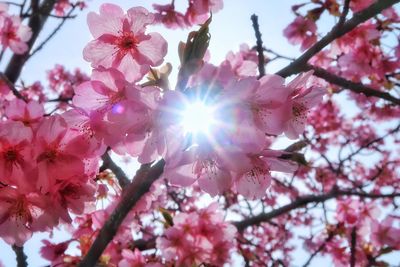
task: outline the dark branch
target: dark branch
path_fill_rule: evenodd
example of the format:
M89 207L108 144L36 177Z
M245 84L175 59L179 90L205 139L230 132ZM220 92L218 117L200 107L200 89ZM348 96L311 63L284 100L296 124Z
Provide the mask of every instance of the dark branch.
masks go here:
M333 41L349 32L355 28L360 24L364 22L378 14L383 10L399 2L400 0L380 0L371 5L367 8L357 13L349 20L342 24L336 24L331 30L328 34L327 34L304 53L297 59L284 68L277 72L278 75L285 77L298 73L304 70L304 67L308 61L310 59Z
M350 267L355 267L356 259L356 227L353 227L351 234L351 244L350 263Z
M122 188L126 187L130 182L129 178L127 176L121 168L116 164L115 163L107 152L105 152L102 156L103 163L101 167L100 166L100 171L105 171L103 170L109 169L114 173L119 183Z
M59 98L51 99L47 100L47 102L63 102L67 103L71 101L72 101L72 97L66 97L68 98L60 97Z
M136 240L131 243L132 249L134 249L136 248L141 251L152 249L154 249L156 246L156 239L155 237L147 240L141 239Z
M349 11L350 1L352 0L345 0L345 1L342 13L340 17L338 22L338 26L336 27L341 27L345 21L346 19L346 17Z
M101 255L116 234L119 227L127 215L143 195L149 191L152 184L155 181L160 177L163 171L165 163L164 159L159 161L151 167L144 165L139 169L131 184L129 184L123 192L120 202L103 226L88 252L78 266L79 267L87 267L94 266Z
M258 18L259 17L254 14L251 17L252 23L256 38L256 46L258 57L258 62L259 78L260 78L265 75L265 62L264 51L263 47L262 36L259 29Z
M341 196L350 196L355 195L364 198L371 198L375 199L380 198L391 198L400 197L400 193L384 194L371 194L362 192L344 191L337 190L333 190L328 193L320 195L308 195L300 197L291 203L283 206L279 208L273 210L267 213L262 213L253 217L247 218L237 222L232 223L237 227L238 231L243 231L247 227L255 225L259 225L261 223L266 222L274 218L287 213L298 208L300 208L310 203L318 203L327 201L327 200Z
M17 267L27 267L28 265L26 259L27 261L27 256L25 254L23 250L23 247L19 247L15 245L13 245L12 248L16 255Z
M367 86L360 83L356 83L335 75L329 72L324 69L310 65L305 65L303 70L310 70L310 69L314 70L314 75L325 80L330 83L335 84L359 94L363 94L368 97L375 97L383 99L391 102L397 105L400 105L400 99L397 98L388 93L382 92Z

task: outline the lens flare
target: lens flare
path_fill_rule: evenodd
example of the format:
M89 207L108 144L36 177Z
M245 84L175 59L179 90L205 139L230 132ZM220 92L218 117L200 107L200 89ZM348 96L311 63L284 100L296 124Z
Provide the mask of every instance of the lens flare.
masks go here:
M194 134L201 133L208 133L211 127L214 122L213 108L209 106L202 102L196 102L188 105L183 112L182 121L183 127L185 132Z

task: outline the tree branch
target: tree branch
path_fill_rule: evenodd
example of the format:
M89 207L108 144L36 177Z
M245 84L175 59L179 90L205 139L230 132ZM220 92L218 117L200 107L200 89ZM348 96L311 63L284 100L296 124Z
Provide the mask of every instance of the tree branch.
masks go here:
M353 227L351 234L351 239L350 246L351 244L350 250L351 248L350 259L350 267L355 267L356 257L356 227Z
M18 79L25 63L29 57L29 53L33 46L52 10L57 0L44 0L40 7L37 6L37 0L31 2L32 10L32 15L29 20L28 25L32 31L32 35L31 39L27 42L28 49L25 53L20 55L14 54L11 59L5 71L5 74L10 82L14 85Z
M287 213L291 211L304 206L310 203L318 203L327 201L327 200L341 196L350 196L355 195L364 198L370 198L374 199L381 198L391 198L400 197L400 193L384 194L372 194L360 192L346 191L337 190L333 190L328 193L320 195L308 195L301 197L289 204L283 206L279 208L273 210L267 213L262 213L253 217L247 218L241 221L233 222L233 224L237 227L238 231L242 231L249 226L258 225L263 222L266 222L274 218Z
M107 152L105 152L102 156L103 163L101 167L100 166L100 171L105 171L103 170L109 169L114 173L121 187L124 188L129 184L130 184L130 180L129 179L123 170L116 164L115 163Z
M263 51L264 51L263 46L262 36L259 29L258 18L258 16L254 14L251 17L252 23L256 38L256 46L258 57L258 62L259 78L263 77L265 74L265 59Z
M16 97L25 101L27 100L22 96L22 95L15 87L13 83L11 83L7 76L4 73L0 72L0 80L4 81L9 88L11 90L15 97Z
M343 10L338 22L338 26L336 27L341 27L345 21L346 19L346 17L349 11L350 1L352 0L345 0Z
M126 188L123 192L120 202L103 226L88 252L78 266L79 267L87 267L94 266L101 255L116 234L119 227L127 215L143 195L149 191L152 184L155 181L160 177L163 171L165 163L165 160L160 160L150 168L149 165L144 165L139 169L131 183Z
M285 77L301 72L308 61L310 59L333 41L349 32L355 28L360 24L364 22L378 14L383 10L399 2L400 0L379 0L373 4L363 10L359 12L354 14L354 16L343 24L337 24L321 39L311 47L298 58L287 66L276 73L277 74L283 77Z
M310 70L310 69L314 70L314 75L325 80L330 83L338 85L351 91L359 94L363 94L368 97L375 97L383 99L400 106L400 99L397 98L388 93L382 92L362 84L363 83L356 83L345 79L329 72L324 69L314 66L307 64L301 70Z
M28 265L26 259L27 261L27 256L25 254L23 250L23 247L19 247L15 245L13 245L12 248L16 255L17 267L27 267Z

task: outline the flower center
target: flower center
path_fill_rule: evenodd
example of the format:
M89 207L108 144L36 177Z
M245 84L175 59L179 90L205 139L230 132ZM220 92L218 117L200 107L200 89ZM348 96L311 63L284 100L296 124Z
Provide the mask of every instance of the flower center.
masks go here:
M117 45L121 50L126 51L127 51L137 47L138 41L136 37L131 33L123 33L123 34L119 39L118 37Z
M24 198L25 197L19 197L18 200L15 201L13 206L11 208L10 212L12 215L13 217L14 215L17 222L17 223L21 223L21 224L26 226L27 222L29 226L29 224L32 223L32 217L28 208L26 204L27 204Z
M9 150L5 152L4 155L6 161L8 161L13 162L17 160L17 156L18 156L16 152L17 151L11 150Z
M44 152L37 158L38 162L42 161L43 160L53 163L54 163L57 157L57 151L55 150L48 150Z
M6 32L5 34L7 39L12 40L16 39L16 34L15 32L11 30L11 31Z
M304 105L298 104L294 104L292 108L292 113L295 117L299 117L304 116L304 115L307 110L307 109Z

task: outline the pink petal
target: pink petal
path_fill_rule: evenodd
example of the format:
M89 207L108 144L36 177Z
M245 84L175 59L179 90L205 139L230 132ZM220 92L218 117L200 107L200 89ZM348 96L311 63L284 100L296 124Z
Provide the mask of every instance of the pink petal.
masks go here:
M138 44L137 48L142 57L144 57L146 62L151 65L153 66L157 66L161 64L167 52L168 47L167 43L163 37L160 34L156 33L151 33L148 35L151 37L147 40L143 41ZM141 62L140 59L139 62Z

